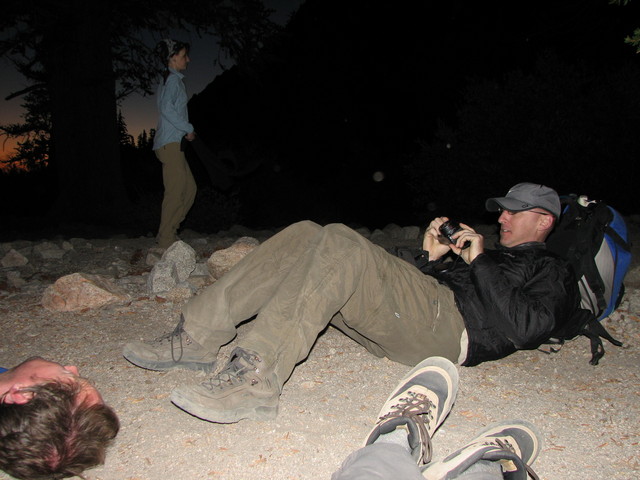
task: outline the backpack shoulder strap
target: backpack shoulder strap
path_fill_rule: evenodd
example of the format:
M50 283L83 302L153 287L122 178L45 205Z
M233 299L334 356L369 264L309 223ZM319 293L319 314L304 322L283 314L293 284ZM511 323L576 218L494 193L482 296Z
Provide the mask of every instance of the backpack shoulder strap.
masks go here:
M538 350L544 353L549 354L558 352L564 344L566 340L570 340L579 336L585 336L590 340L591 350L591 358L589 362L592 365L597 365L606 352L601 338L607 339L611 344L622 347L623 343L614 338L590 311L583 309L578 309L570 322L553 333L551 337L544 343L548 345L546 349L538 346Z
M595 261L595 256L604 239L605 232L614 217L613 213L604 202L594 202L586 206L582 206L574 198L568 205L568 220L579 234L573 238L574 245L570 246L567 253L568 259L573 265L578 282L584 276L596 299L598 315L606 309L607 305L605 294L606 287Z
M592 357L589 363L592 365L597 365L600 359L604 356L605 351L601 338L604 338L614 345L622 347L623 343L613 338L610 334L598 320L594 318L588 322L582 331L581 334L589 338L591 345L591 349Z

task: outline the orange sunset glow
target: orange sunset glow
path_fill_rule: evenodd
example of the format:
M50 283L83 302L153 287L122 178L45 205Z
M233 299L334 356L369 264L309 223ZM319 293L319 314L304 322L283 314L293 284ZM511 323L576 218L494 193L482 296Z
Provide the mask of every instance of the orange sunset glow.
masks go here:
M8 139L4 138L0 143L1 148L0 149L0 170L4 170L8 169L8 165L3 162L7 160L17 145L17 141L14 139Z

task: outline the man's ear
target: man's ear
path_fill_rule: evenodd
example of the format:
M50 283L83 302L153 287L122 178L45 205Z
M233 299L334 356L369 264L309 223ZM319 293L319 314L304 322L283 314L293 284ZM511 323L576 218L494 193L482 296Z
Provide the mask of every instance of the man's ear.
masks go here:
M14 384L5 394L2 403L7 404L13 404L22 405L27 403L34 398L34 392L24 389L28 386L21 384Z
M545 231L548 233L552 230L555 223L555 218L551 215L540 215L539 226L540 230Z

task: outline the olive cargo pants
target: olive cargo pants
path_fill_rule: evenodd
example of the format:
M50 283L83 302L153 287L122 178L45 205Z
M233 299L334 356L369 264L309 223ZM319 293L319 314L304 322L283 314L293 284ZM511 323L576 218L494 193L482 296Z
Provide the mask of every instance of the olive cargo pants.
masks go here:
M272 237L251 252L221 278L187 303L183 310L186 332L202 345L214 352L234 338L238 324L256 315L249 332L237 346L256 352L269 367L273 367L281 387L289 377L296 364L306 358L319 333L330 323L374 353L408 365L414 365L429 356L440 355L457 362L464 325L450 290L405 261L388 253L353 230L341 224L331 224L323 227L307 220L290 226Z
M194 202L197 191L197 186L184 154L180 149L180 143L174 142L155 150L155 154L162 164L162 170L164 189L161 214L161 219L157 237L158 245L163 248L167 248L177 240L177 230L191 208Z

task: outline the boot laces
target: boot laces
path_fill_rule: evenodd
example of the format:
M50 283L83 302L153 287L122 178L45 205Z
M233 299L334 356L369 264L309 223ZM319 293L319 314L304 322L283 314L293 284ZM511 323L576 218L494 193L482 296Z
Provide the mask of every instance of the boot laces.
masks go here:
M217 374L202 383L204 387L210 390L221 390L242 384L246 382L245 373L252 371L258 372L259 370L256 364L262 360L256 355L238 348L233 352L230 360L225 368ZM255 379L251 379L251 386L259 382Z
M194 343L190 336L185 332L183 327L185 320L182 314L178 323L173 330L155 339L152 343L159 344L170 343L172 359L175 362L179 362L183 356L184 352L184 346ZM176 350L180 351L176 359Z
M400 397L398 403L392 406L390 411L385 415L379 418L379 423L392 418L406 417L414 421L419 430L422 455L422 462L426 464L430 462L432 457L432 443L427 427L433 419L433 412L435 405L425 394L409 391L406 397Z

